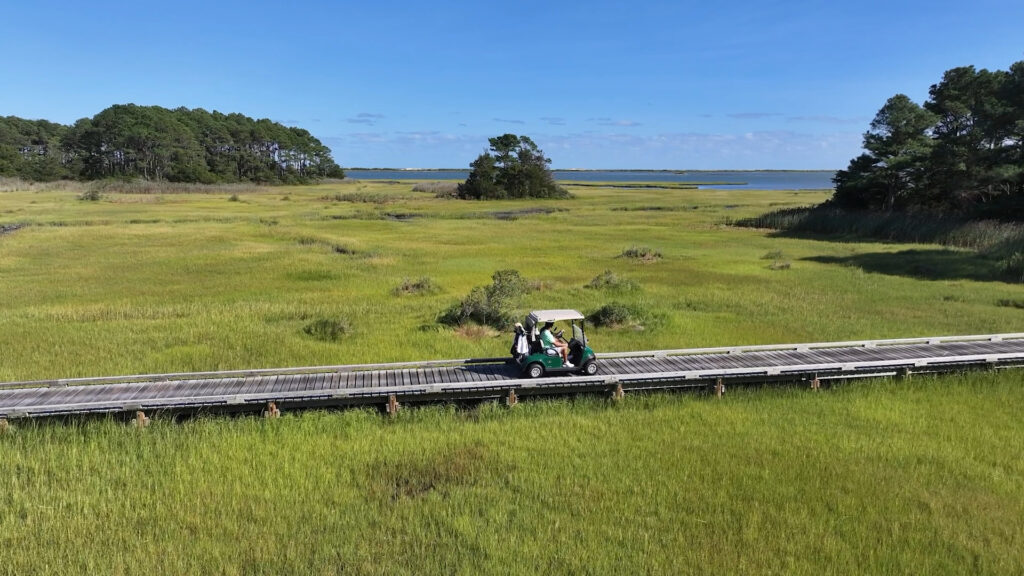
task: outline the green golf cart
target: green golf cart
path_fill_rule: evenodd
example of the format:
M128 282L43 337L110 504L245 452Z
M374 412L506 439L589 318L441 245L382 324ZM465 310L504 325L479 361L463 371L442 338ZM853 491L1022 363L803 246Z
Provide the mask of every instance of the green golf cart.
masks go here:
M585 333L584 315L575 310L534 310L526 317L522 327L517 326L517 333L511 351L514 359L525 377L538 378L546 374L578 373L586 375L594 375L599 370L595 354L588 345ZM545 324L566 321L570 322L571 336L566 342L563 332L552 327L553 335L568 345L568 364L564 363L562 356L557 347L547 347L542 341L540 333Z

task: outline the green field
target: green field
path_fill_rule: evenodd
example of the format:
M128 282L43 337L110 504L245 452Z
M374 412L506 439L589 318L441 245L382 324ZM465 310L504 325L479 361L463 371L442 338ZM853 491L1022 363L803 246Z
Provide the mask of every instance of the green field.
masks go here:
M1018 574L1024 571L1024 390L1019 372L853 383L816 393L794 388L732 391L723 400L691 395L630 395L618 406L599 398L526 402L511 410L488 404L475 408L430 407L405 410L392 423L369 411L286 413L283 419L208 417L176 423L164 416L142 431L114 419L14 422L16 429L0 436L0 573L780 573ZM820 203L828 193L570 187L574 200L470 202L437 199L407 183L344 182L319 186L168 194L107 194L97 201L79 200L77 186L0 191L0 225L25 224L0 238L0 381L137 373L312 365L504 355L510 334L439 326L437 316L500 269L518 269L536 288L523 297L522 309L574 307L588 313L610 302L624 303L638 313L634 325L588 333L596 352L609 351L1022 331L1024 292L1020 285L970 279L971 253L932 246L797 239L725 223L777 209ZM349 329L333 343L314 339L303 328L321 319L342 321ZM396 286L426 276L440 289L432 293L395 295ZM584 288L607 269L630 285L620 289ZM662 257L647 263L620 256L633 247L649 247ZM929 254L927 270L913 256ZM930 271L948 261L945 275Z
M575 200L539 202L455 202L412 191L412 184L353 183L306 188L263 188L230 201L228 194L109 194L95 202L78 200L74 190L0 192L0 223L27 223L26 227L0 237L0 351L0 381L117 374L333 364L504 355L510 337L485 337L439 329L436 317L499 269L515 268L540 288L524 297L523 309L573 307L588 312L614 300L643 310L642 329L596 330L591 336L597 350L629 350L1019 331L1024 310L1004 305L1022 299L1021 286L956 278L922 282L909 264L905 275L873 273L860 267L828 263L829 259L895 257L916 246L812 241L773 237L764 231L727 227L721 223L781 207L819 203L826 193L690 190L629 190L574 188ZM322 343L302 331L319 318L346 320L350 331L338 342ZM631 291L591 290L583 286L607 269L639 287ZM394 296L393 291L404 280L428 276L441 290L429 295ZM658 262L642 263L618 256L633 246L648 247L663 254ZM970 259L970 253L949 252L948 258ZM776 262L791 264L788 269L771 269Z

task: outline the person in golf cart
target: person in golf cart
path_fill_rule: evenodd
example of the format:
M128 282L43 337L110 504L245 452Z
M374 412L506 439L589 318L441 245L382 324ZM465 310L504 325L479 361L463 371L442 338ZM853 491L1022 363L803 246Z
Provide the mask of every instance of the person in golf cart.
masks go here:
M553 331L554 323L549 321L545 323L540 333L540 339L544 347L557 349L561 355L563 360L563 366L571 368L575 366L569 360L569 346L567 342L555 335Z
M584 328L584 316L577 310L536 310L527 315L522 325L517 325L511 350L513 361L517 364L523 375L532 378L538 378L546 374L554 375L575 372L592 377L598 370L596 356L588 344ZM563 321L569 322L568 339L564 339L561 333L554 328L554 323Z

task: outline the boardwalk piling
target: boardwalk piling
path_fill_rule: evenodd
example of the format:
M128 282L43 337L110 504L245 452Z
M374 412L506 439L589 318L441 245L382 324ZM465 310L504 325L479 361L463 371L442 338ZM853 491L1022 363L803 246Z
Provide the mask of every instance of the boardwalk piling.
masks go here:
M142 428L147 427L150 423L150 418L146 416L143 411L137 411L133 424L136 428Z
M506 405L510 408L514 406L518 403L518 399L514 389L510 389L506 398Z
M266 410L262 413L265 418L280 418L280 411L277 406L275 402L268 402Z
M725 392L725 386L723 378L718 378L715 387L715 391L716 397L721 398Z
M397 415L400 405L395 394L389 394L388 399L386 410L388 415L393 418Z
M622 401L624 398L624 390L621 383L617 383L615 388L612 393L612 400L618 402Z
M10 424L6 418L0 418L0 434L7 433L11 428Z
M817 376L815 376L811 382L810 386L812 390L816 391L820 389L820 382Z

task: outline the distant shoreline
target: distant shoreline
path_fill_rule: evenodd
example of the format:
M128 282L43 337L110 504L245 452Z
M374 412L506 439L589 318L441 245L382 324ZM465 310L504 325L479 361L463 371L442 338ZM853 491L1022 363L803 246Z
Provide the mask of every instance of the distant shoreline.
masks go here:
M614 172L639 173L658 173L675 174L698 173L749 173L753 172L768 173L834 173L839 169L691 169L600 169L552 168L551 172L580 172L591 173ZM384 171L407 172L457 172L468 171L469 167L457 168L411 168L363 167L345 167L345 171Z

